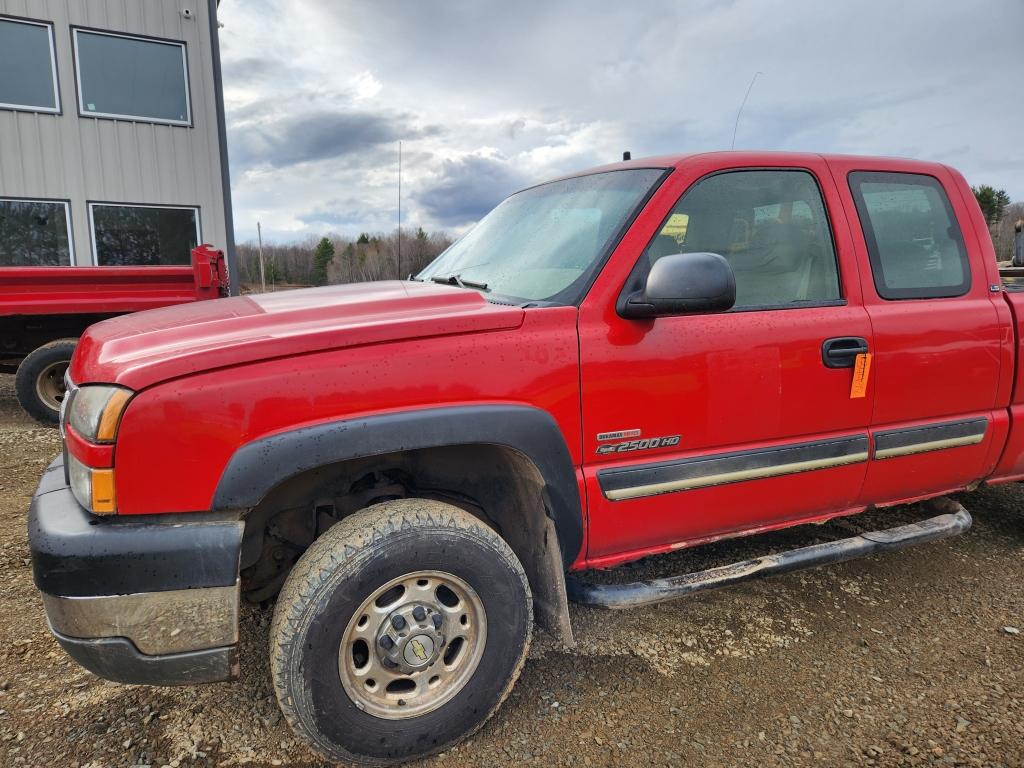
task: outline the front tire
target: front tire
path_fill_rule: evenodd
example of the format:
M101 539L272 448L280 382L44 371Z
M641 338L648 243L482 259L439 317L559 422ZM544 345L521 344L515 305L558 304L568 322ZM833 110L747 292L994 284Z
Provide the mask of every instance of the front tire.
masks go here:
M479 729L511 691L526 658L532 626L532 599L523 567L508 545L489 527L459 507L433 500L400 499L371 506L337 523L312 544L292 570L277 601L270 637L272 679L282 712L296 733L328 759L371 765L392 764L440 752Z
M56 425L59 421L60 405L65 395L64 376L70 363L78 339L60 339L48 343L34 350L22 360L16 372L15 385L16 396L23 409L36 420L46 424Z

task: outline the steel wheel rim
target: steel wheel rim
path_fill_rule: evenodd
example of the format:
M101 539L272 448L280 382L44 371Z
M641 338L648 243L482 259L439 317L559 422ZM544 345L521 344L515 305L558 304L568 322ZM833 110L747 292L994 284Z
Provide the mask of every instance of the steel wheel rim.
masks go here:
M394 720L416 717L435 710L451 700L469 681L480 662L486 642L486 613L478 594L467 582L447 572L427 570L409 573L391 580L375 590L351 617L341 639L338 656L339 675L345 692L359 709L379 718Z
M65 374L69 365L67 361L59 361L50 364L41 370L36 380L36 392L39 400L55 411L59 411L66 393Z

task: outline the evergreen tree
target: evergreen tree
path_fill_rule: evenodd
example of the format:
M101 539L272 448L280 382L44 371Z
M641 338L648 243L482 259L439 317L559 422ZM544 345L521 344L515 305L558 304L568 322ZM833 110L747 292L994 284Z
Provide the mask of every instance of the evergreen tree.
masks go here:
M313 263L312 280L315 285L325 285L328 279L327 270L332 261L335 254L334 244L327 237L323 237L318 243L314 251L313 258Z
M986 221L990 227L999 223L1005 209L1010 203L1010 198L1004 189L997 190L987 184L972 188Z

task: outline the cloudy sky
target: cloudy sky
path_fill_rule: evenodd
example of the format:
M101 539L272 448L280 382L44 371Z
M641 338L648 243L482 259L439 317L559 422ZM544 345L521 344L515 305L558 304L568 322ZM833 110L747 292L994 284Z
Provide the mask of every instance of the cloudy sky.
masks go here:
M959 2L872 0L644 0L359 0L221 0L221 38L236 230L240 242L254 237L258 219L268 239L283 242L331 231L346 234L395 228L398 140L403 142L403 225L461 232L512 191L536 181L618 159L626 148L635 156L729 148L738 107L755 72L759 74L739 123L736 148L887 154L943 161L960 168L971 181L1005 188L1014 200L1024 200L1024 2L1017 0Z

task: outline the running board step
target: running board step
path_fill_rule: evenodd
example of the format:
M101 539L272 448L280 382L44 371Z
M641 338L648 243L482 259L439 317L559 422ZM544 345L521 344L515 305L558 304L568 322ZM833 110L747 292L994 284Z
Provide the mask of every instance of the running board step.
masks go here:
M871 554L901 549L913 545L955 536L968 530L972 523L971 515L957 502L945 497L925 503L943 514L915 523L883 530L866 532L853 537L791 550L675 577L623 584L597 584L580 580L567 574L566 585L569 599L578 603L613 609L633 608L680 598L697 592L719 588L766 576L781 574L822 565L847 561Z

